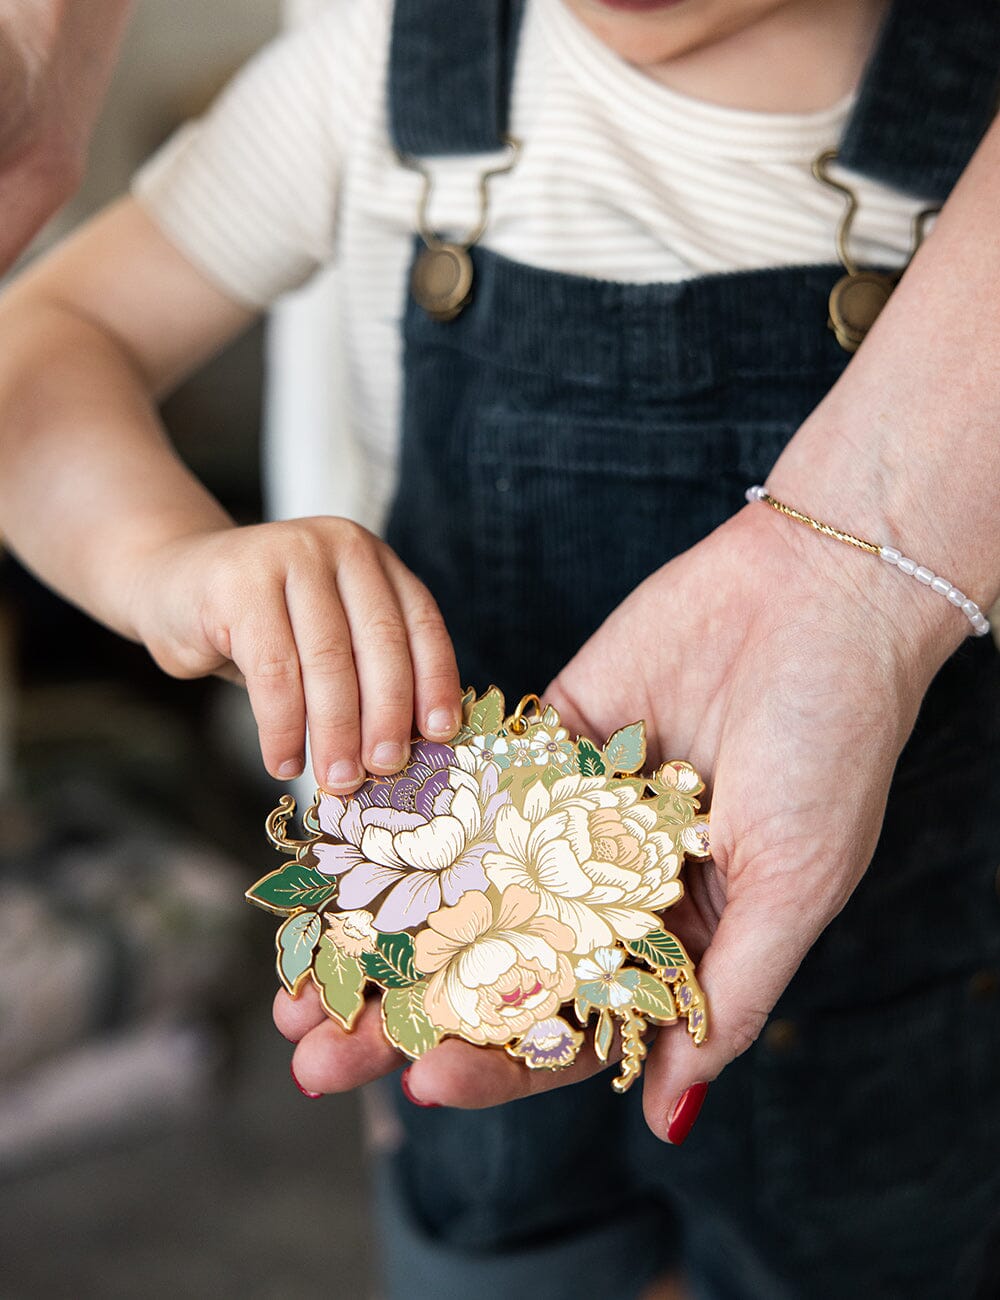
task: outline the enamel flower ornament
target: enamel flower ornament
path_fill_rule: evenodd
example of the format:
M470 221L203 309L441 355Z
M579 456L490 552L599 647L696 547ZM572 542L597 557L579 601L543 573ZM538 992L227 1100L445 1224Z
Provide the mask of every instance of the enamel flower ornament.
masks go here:
M645 776L645 723L619 729L602 748L583 736L571 741L554 708L528 695L508 718L502 693L493 686L481 697L465 692L462 727L448 745L415 740L408 766L393 778L372 777L347 798L319 791L303 819L306 837L296 841L287 834L295 803L286 795L267 821L269 838L291 860L259 881L246 894L251 902L284 918L276 936L278 976L293 997L311 979L327 1013L349 1031L360 1013L369 984L380 989L384 1035L404 1056L417 1058L448 1036L504 1050L531 1068L561 1069L575 1061L593 1024L593 1050L606 1061L618 1035L623 1055L614 1088L623 1093L642 1072L645 1028L683 1020L696 1044L708 1033L708 1010L692 963L680 941L664 927L662 914L684 896L680 873L686 855L704 859L709 853L708 820L697 801L704 784L687 762L669 762Z

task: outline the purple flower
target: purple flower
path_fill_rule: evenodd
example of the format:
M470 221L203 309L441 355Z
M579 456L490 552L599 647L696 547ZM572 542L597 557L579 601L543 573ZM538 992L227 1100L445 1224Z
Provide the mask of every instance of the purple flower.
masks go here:
M482 864L483 853L496 848L493 829L497 811L510 797L498 791L499 773L493 767L478 771L473 753L421 740L414 746L412 760L400 774L387 780L368 779L356 794L345 799L323 794L317 813L323 836L312 845L320 872L339 876L338 906L350 910L365 907L385 895L373 922L378 930L391 932L416 927L443 903L453 906L467 890L489 888Z
M512 1054L523 1059L530 1068L563 1068L571 1064L578 1053L585 1036L561 1017L556 1016L545 1019L531 1026L510 1050Z

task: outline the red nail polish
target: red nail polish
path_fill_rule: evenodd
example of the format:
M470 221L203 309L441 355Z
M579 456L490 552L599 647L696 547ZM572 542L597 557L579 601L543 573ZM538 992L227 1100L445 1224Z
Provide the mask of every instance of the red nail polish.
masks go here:
M708 1083L697 1083L686 1090L674 1105L668 1122L667 1141L674 1145L681 1145L689 1134L701 1110L708 1088Z
M402 1073L400 1077L401 1088L408 1101L417 1106L423 1108L440 1108L439 1103L429 1102L420 1100L413 1094L408 1080L408 1076L412 1067L408 1066Z
M294 1072L294 1067L290 1064L290 1071L291 1077L296 1087L302 1095L310 1099L319 1099L324 1094L310 1091L304 1088L298 1080Z

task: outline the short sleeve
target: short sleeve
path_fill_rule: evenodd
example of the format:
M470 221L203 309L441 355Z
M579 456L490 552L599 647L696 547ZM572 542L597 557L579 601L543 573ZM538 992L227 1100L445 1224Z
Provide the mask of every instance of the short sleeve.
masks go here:
M334 254L340 181L350 134L352 103L369 102L381 85L386 57L385 4L335 0L314 20L272 43L246 65L203 118L183 127L139 170L132 183L133 196L172 243L208 278L235 301L260 308L302 283Z

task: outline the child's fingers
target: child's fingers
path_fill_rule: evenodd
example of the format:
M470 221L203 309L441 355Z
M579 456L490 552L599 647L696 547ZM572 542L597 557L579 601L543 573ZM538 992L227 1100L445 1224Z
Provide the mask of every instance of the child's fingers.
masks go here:
M408 760L413 722L413 670L410 658L406 626L397 597L375 552L370 549L365 562L345 562L338 567L337 584L350 626L361 704L362 761L370 771L386 774L398 771Z
M245 679L252 709L258 727L262 757L267 770L278 779L288 779L299 774L304 764L305 708L297 647L282 594L279 589L260 596L248 618L237 623L232 632L231 657Z
M386 548L383 557L385 569L401 607L407 630L414 682L415 716L418 730L430 739L448 740L457 732L461 723L461 684L453 646L440 610L430 593L390 549Z
M344 793L356 788L362 779L359 689L349 623L331 574L325 573L322 580L288 580L286 598L300 658L313 764L318 784L334 793Z

